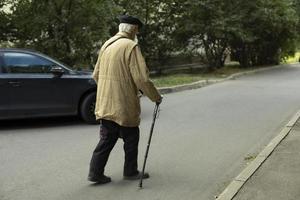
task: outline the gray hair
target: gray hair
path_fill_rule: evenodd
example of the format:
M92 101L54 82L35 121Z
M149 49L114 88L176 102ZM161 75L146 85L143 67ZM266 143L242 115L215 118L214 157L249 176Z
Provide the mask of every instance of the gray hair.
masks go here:
M120 23L119 26L119 31L122 32L132 33L136 26L131 24L124 23Z

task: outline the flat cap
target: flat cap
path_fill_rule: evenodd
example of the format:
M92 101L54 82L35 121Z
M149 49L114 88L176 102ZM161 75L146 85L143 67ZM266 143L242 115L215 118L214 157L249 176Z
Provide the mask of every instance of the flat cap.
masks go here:
M120 23L125 23L134 25L138 25L139 28L142 28L143 24L137 17L126 15L122 15L119 17Z

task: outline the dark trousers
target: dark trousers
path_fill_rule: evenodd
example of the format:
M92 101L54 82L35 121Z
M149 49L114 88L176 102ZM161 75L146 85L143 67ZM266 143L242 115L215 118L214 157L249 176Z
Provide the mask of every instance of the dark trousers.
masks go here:
M123 175L128 176L134 175L138 173L137 166L138 147L139 137L139 127L123 127L112 121L106 120L101 120L100 125L100 140L93 153L92 158L90 164L89 176L95 177L100 176L104 174L104 169L108 159L111 151L116 143L119 137L123 138L124 144L125 160L124 164Z

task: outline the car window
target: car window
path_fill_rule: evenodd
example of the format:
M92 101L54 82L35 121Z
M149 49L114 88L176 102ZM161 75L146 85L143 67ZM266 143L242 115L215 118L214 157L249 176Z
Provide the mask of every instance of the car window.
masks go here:
M0 75L2 73L3 69L4 66L2 57L2 53L0 51Z
M3 54L3 62L4 64L3 71L7 73L51 73L50 71L51 67L55 65L55 64L48 60L41 57L25 53L11 52L7 52Z

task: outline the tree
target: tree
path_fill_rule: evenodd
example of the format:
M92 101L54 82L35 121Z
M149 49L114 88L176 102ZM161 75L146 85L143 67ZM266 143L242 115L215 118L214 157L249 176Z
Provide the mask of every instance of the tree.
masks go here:
M241 19L242 31L233 38L230 42L230 47L235 58L245 67L256 65L278 64L282 58L291 53L295 48L294 43L297 36L297 30L296 30L298 18L297 16L291 0L256 0L252 1L242 1L239 8Z
M109 0L50 0L41 1L35 0L21 0L23 1L12 0L12 11L11 20L14 27L13 32L13 37L11 40L17 47L28 48L32 48L48 54L57 58L70 65L79 64L89 64L91 68L94 63L97 52L103 41L109 37L109 25L113 18L115 10L113 6Z
M181 21L183 22L182 26L184 27L179 35L187 38L186 45L191 46L196 49L202 48L205 52L205 56L211 70L224 66L226 55L226 51L229 45L229 41L236 33L234 32L238 31L239 25L239 17L236 12L237 1L231 0L189 0L185 9L185 13L182 17L187 21Z
M139 43L149 64L153 68L166 65L171 57L187 54L199 56L199 52L203 54L210 70L223 67L228 52L245 67L256 65L272 64L277 63L286 56L292 54L299 43L300 20L300 5L299 0L255 0L251 1L235 0L117 0L46 0L42 1L34 0L1 0L0 7L9 3L12 7L12 13L6 13L0 10L0 41L10 40L16 47L31 48L44 52L61 60L70 65L77 64L87 64L91 67L95 62L98 51L103 42L118 31L118 21L117 16L125 13L139 17L145 24L140 34Z
M298 0L294 0L293 3L293 7L294 7L297 14L297 21L298 19L297 28L297 33L298 31L297 37L298 35L296 45L297 50L300 50L300 33L299 35L300 31L300 1Z
M188 23L184 23L185 27L181 36L186 39L186 44L195 48L203 48L210 69L218 68L223 66L225 61L226 53L229 49L235 58L240 62L242 66L246 66L270 64L277 64L285 56L294 51L295 47L295 40L297 37L297 27L299 16L296 16L295 7L290 0L255 0L251 1L235 0L189 0L183 17L187 19Z
M137 16L143 21L145 25L141 31L139 41L141 48L145 55L146 59L152 68L157 68L157 66L161 66L165 65L169 58L175 53L183 49L183 48L176 40L175 36L179 27L177 26L179 25L178 20L181 20L182 12L185 4L183 0L160 0L162 1L154 0L133 1L129 0L115 0L114 2L125 12L128 14Z
M4 0L0 2L0 34L0 43L2 47L3 45L3 43L7 42L7 40L10 36L10 31L11 27L9 18L9 14L4 10L5 6L7 6L7 2L8 1Z

